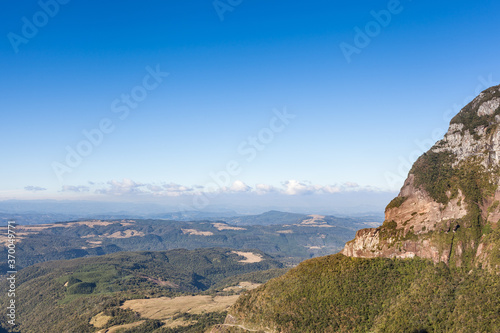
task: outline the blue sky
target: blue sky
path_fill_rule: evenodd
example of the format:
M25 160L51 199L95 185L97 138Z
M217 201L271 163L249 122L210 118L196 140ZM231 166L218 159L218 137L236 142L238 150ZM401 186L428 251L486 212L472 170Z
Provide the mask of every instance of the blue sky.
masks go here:
M498 37L500 4L494 1L313 1L305 2L225 0L215 1L41 1L10 3L0 12L0 82L2 117L0 133L3 160L0 178L0 199L81 199L161 202L167 205L194 205L198 201L204 204L262 206L275 202L275 208L304 206L313 209L353 205L383 207L380 202L399 190L414 159L444 133L451 117L478 92L500 82ZM67 160L70 150L80 155L72 160Z

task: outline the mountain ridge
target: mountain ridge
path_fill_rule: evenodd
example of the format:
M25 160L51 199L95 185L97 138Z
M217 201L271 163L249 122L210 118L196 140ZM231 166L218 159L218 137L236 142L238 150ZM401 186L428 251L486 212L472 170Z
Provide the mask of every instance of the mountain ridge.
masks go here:
M498 226L500 211L500 85L486 90L461 110L452 120L446 136L415 161L399 194L386 206L384 223L379 227L358 230L354 239L348 242L340 253L323 257L306 260L279 278L273 279L264 285L241 296L229 312L225 323L265 332L384 332L417 332L421 333L442 332L486 332L497 333L500 329L500 230ZM219 326L211 332L232 332L228 327Z
M347 243L342 252L346 256L371 258L383 257L407 258L416 256L459 266L484 266L500 273L500 263L497 259L499 251L495 233L500 217L500 86L494 86L484 91L466 106L451 120L449 128L443 139L439 141L416 161L397 197L386 206L385 221L381 227L358 230L355 239Z

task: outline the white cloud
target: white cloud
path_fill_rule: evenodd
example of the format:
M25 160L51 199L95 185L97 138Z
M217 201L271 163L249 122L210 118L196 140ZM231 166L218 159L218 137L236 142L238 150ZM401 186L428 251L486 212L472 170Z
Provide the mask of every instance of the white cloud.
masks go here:
M251 187L241 180L236 180L228 187L221 187L211 188L199 185L187 186L174 183L139 183L129 179L123 179L122 181L114 180L109 181L105 184L95 185L98 188L94 191L100 194L120 196L121 195L150 195L156 197L178 197L188 195L199 195L203 193L255 193L259 195L272 194L270 193L292 196L297 196L317 194L329 194L358 191L378 191L378 189L371 187L363 187L353 182L346 182L342 184L326 185L322 185L314 184L309 181L300 181L292 179L282 182L281 186L277 186L261 183ZM63 186L63 191L71 192L84 192L89 191L89 187L85 186Z
M183 195L189 195L194 193L194 188L174 183L170 183L166 184L162 185L163 190L160 194L160 195L169 196L173 196L175 197Z
M279 192L279 189L271 185L265 184L257 184L255 188L256 192L261 195L269 193L274 193Z
M96 189L95 193L110 195L140 195L167 196L175 197L188 194L193 194L198 187L190 187L173 183L148 183L150 184L136 182L130 179L124 179L121 181L113 180L109 181L105 184L102 184L101 187Z
M138 183L130 179L125 178L122 181L112 180L107 183L109 187L96 190L97 193L104 194L118 195L133 194L138 194L143 193L143 190L140 188L146 185Z
M362 187L353 182L347 182L341 185L321 185L313 184L309 181L300 181L291 179L282 183L282 188L277 188L270 185L262 184L258 184L255 191L259 194L264 194L274 192L279 192L279 193L293 196L296 195L325 194L329 194L345 192L358 191L364 190L365 191L377 191L378 189L369 186L367 187Z
M165 189L170 192L189 192L193 191L193 188L177 184L173 183L168 183L170 184L165 184L163 185L164 189Z
M343 186L351 188L354 188L359 187L359 184L352 182L345 182L343 185Z
M328 185L320 188L320 191L324 193L329 193L329 194L342 192L343 191L341 187L333 185Z
M240 180L236 180L229 189L232 192L248 192L252 190L252 188Z
M37 192L42 191L46 191L47 189L42 187L34 186L26 186L24 189L27 191Z
M296 180L289 180L282 183L282 184L284 188L283 193L289 195L299 195L310 194L316 191L317 189L315 186L305 182L300 182Z
M87 192L91 189L87 186L82 186L84 185L77 186L66 185L62 186L62 192L76 192L78 193L83 192Z
M146 188L152 192L159 192L163 191L163 187L158 185L150 184L148 184Z

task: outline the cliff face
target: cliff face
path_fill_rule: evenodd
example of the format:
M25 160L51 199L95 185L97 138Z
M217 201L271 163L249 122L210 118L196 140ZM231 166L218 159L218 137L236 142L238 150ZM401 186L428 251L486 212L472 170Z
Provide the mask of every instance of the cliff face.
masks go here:
M225 324L218 328L228 332L235 327L247 327L246 331L291 332L497 332L500 325L498 296L500 292L500 191L500 85L484 91L454 117L445 136L415 162L399 194L386 206L385 221L381 227L358 230L355 239L346 244L343 253L304 261L283 276L241 296L230 310ZM391 260L387 258L410 258L407 260ZM417 257L431 259L434 263Z
M389 257L406 258L418 256L458 266L481 265L500 272L500 255L497 226L500 218L500 190L499 186L500 162L500 85L486 90L465 107L451 120L449 129L445 136L415 162L399 194L386 208L384 224L380 228L359 230L354 240L347 243L343 251L344 255L354 257Z

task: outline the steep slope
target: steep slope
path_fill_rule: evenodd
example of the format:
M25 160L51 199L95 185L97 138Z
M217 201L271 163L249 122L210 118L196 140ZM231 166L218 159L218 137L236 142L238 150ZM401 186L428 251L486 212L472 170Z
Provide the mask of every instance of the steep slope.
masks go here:
M307 260L283 276L241 296L229 313L225 325L219 326L214 333L237 327L268 332L451 332L500 332L500 229L498 223L500 216L500 191L499 187L500 165L500 85L484 91L453 118L445 136L415 162L398 196L387 205L383 226L359 230L354 239L346 244L341 254Z
M312 333L329 332L429 332L498 332L500 328L500 277L479 269L464 275L455 269L451 269L443 263L436 265L425 259L352 258L338 254L307 260L283 276L273 280L255 290L241 296L226 318L226 324L270 332L308 332Z
M398 196L390 202L385 211L386 216L383 227L359 230L355 239L346 244L342 254L355 257L386 257L407 258L416 256L465 267L482 265L500 273L499 249L497 224L500 218L500 191L499 187L500 165L500 85L486 90L460 111L451 121L449 129L445 136L415 162Z

